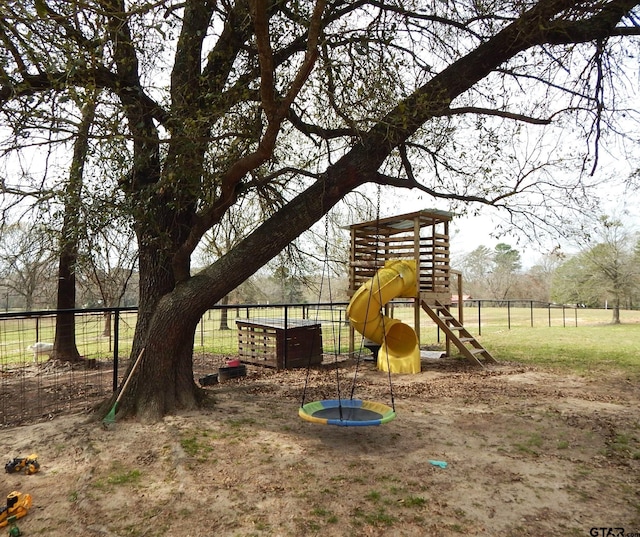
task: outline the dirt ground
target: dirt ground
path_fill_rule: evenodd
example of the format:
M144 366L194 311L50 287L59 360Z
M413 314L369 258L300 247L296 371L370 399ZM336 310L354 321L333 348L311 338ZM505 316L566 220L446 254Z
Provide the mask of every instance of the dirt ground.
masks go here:
M640 535L640 386L621 376L568 376L505 362L480 371L456 359L423 359L423 371L416 375L393 375L392 392L398 418L380 427L340 427L312 424L297 417L307 371L249 371L249 376L206 387L210 396L206 409L176 416L153 425L121 420L108 430L81 413L59 416L49 421L7 429L0 432L0 455L8 460L36 452L42 469L34 475L0 473L1 494L16 490L31 494L34 507L17 523L23 535L103 537L122 536L442 536L465 535L498 536L547 536ZM343 397L349 395L355 367L347 362L337 371L325 367L309 372L305 402L335 397L338 375ZM360 364L354 397L392 405L388 377L368 363Z

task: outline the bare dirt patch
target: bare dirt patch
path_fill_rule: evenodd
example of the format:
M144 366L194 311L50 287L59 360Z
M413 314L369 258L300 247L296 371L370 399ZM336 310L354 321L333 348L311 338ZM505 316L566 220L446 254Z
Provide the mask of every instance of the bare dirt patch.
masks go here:
M18 523L24 535L71 536L383 536L473 535L494 536L563 535L588 536L592 527L620 527L627 533L640 532L640 388L618 375L595 378L571 376L505 363L480 372L455 359L424 360L422 374L394 376L392 383L397 419L383 426L345 428L312 424L297 418L307 371L262 371L250 368L250 376L208 387L209 403L202 411L169 417L154 425L118 421L112 431L87 421L87 414L58 415L51 421L7 429L0 435L0 454L7 460L36 451L43 469L33 476L3 473L1 494L16 490L32 495L34 506ZM355 395L360 398L391 404L388 377L367 364L360 366ZM331 369L312 370L307 387L306 401L335 397L336 373ZM355 366L347 363L340 370L341 384L348 393ZM429 461L447 462L445 469Z

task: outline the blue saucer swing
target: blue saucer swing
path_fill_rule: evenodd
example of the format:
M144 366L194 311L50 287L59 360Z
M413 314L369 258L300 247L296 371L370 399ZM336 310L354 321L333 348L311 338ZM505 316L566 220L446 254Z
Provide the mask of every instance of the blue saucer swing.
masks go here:
M305 403L305 399L309 377L310 367L310 359L307 368L307 372L301 404L299 408L299 417L308 422L325 425L333 425L345 427L362 426L378 426L392 421L396 416L394 405L390 368L388 368L389 385L391 396L391 406L376 402L366 401L353 398L358 370L359 361L364 341L363 337L351 391L351 399L341 398L339 380L337 384L337 399L329 399ZM328 219L325 219L325 255L319 296L322 296L322 289L328 256ZM337 373L337 360L338 350L334 353ZM330 302L332 302L330 284L329 279L329 292ZM335 323L332 317L331 328L335 327ZM378 190L378 208L379 204L380 190ZM330 313L333 317L333 307Z
M311 402L303 405L299 408L299 416L303 419L310 422L324 425L351 426L371 426L384 424L394 419L396 415L394 409L384 404L380 403L355 399L334 399Z

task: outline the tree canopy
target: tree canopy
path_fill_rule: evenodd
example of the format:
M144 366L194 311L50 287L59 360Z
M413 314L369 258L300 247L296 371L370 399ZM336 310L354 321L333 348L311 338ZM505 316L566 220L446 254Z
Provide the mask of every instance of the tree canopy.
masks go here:
M271 259L348 195L369 182L415 190L450 204L481 203L507 207L524 216L524 223L561 221L569 208L587 210L593 202L584 172L593 168L609 136L623 131L616 108L626 108L635 87L623 74L628 57L625 41L640 35L636 0L558 0L425 2L396 0L236 1L56 0L7 0L0 7L0 91L5 208L24 196L55 204L66 153L79 124L83 105L90 98L97 102L85 172L84 200L98 213L116 210L129 215L135 227L139 251L140 307L133 354L147 348L120 408L148 419L197 404L199 394L192 376L193 331L201 314ZM202 238L246 199L261 208L261 219L230 250L193 276L190 259ZM584 145L573 145L567 132L582 138ZM561 163L575 173L559 173ZM636 119L627 108L624 122Z
M612 323L620 324L620 309L633 307L640 292L640 240L637 235L624 228L621 221L603 216L596 227L590 241L582 247L579 253L569 259L558 268L553 280L552 297L557 301L563 303L578 303L593 307L609 307L612 311Z

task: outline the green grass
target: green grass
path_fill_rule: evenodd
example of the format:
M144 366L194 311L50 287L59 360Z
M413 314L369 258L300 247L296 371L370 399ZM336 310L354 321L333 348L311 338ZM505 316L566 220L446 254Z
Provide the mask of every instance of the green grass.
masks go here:
M194 457L200 454L200 452L206 450L207 446L200 441L195 435L191 436L180 439L180 444L185 453L191 457Z
M500 308L482 306L481 311L481 327L478 326L478 308L465 308L463 313L465 326L498 361L510 361L580 374L597 374L603 371L617 371L631 378L640 379L640 310L622 310L620 314L622 324L612 326L612 310L573 309L565 308L564 319L562 308L543 308L533 308L533 328L531 324L532 309L525 307ZM422 311L420 333L422 346L437 345L444 347L444 334L438 332L426 314ZM395 308L394 316L412 325L413 308ZM457 350L452 345L452 353Z
M357 521L361 521L367 524L377 527L392 526L397 520L397 518L386 512L383 508L379 508L373 511L367 511L360 507L356 507L352 514L357 526L358 525Z
M93 487L100 490L111 490L113 486L132 485L138 484L142 476L140 470L136 469L128 469L124 468L119 464L117 463L113 465L108 476L104 479L99 479L92 484Z
M500 361L512 361L539 366L552 367L582 374L614 369L637 378L640 352L640 311L621 310L622 325L611 325L612 310L573 309L567 308L492 307L483 305L479 312L477 307L466 307L463 312L465 326L474 336L480 333L479 340ZM26 347L36 341L53 341L55 316L39 318L9 319L0 321L0 366L31 360ZM248 316L245 308L229 310L227 330L220 330L221 310L212 310L204 315L196 330L194 345L194 354L236 355L238 342L235 320L237 315L242 318ZM102 336L105 318L98 314L84 314L76 317L77 341L81 356L107 360L113 356L114 338ZM337 307L334 312L328 310L308 311L308 317L323 322L323 346L325 354L331 354L338 348L342 353L348 350L349 329L344 320L344 307ZM119 335L119 356L129 355L137 316L134 311L120 314ZM420 311L420 339L422 345L435 345L444 343L444 335L438 331L425 312ZM392 315L413 327L414 311L413 306L399 305L392 308ZM283 308L269 309L249 310L250 317L283 318ZM290 319L299 318L303 313L298 307L289 311ZM361 337L355 334L355 351L360 351ZM480 313L481 327L477 322Z
M135 469L135 470L124 471L110 475L107 479L107 483L114 485L119 485L135 483L140 480L141 474L139 470Z
M636 378L640 373L640 324L623 324L619 325L598 325L561 328L557 327L535 328L516 328L509 330L498 330L484 329L480 340L498 361L513 361L521 363L555 368L581 374L618 370L626 375Z
M422 507L426 505L427 501L425 498L417 496L409 496L403 500L403 504L408 507Z
M532 433L521 442L513 444L517 450L526 453L536 456L538 455L543 444L543 439L539 433Z

